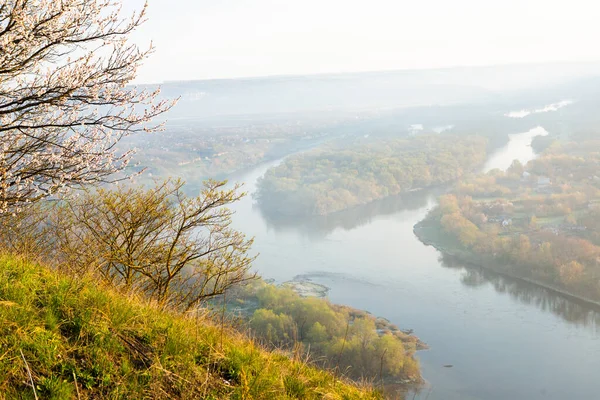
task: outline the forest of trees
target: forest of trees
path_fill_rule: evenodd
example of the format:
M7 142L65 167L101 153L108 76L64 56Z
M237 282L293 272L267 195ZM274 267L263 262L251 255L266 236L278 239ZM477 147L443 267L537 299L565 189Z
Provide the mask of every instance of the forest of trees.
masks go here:
M386 320L377 318L365 312L345 306L331 304L327 300L313 297L302 297L291 289L278 287L259 281L239 292L235 297L237 304L242 306L250 304L249 325L252 335L268 347L299 351L312 362L319 366L335 370L343 375L356 379L383 379L390 382L417 384L421 382L419 362L415 359L415 352L425 346L416 337L403 332Z
M270 169L259 182L257 197L259 204L271 214L290 216L325 215L392 195L450 182L481 166L486 158L486 140L481 137L460 137L449 135L428 135L405 139L393 139L363 143L351 146L333 145L289 158L279 166Z
M552 145L541 157L524 166L516 162L505 172L496 170L484 175L478 175L457 184L453 192L439 198L439 206L431 212L427 219L417 227L416 233L430 232L438 227L446 236L437 239L441 248L466 250L470 258L486 265L490 264L514 275L531 279L594 300L600 300L600 176L600 141L590 138L582 137L572 142Z

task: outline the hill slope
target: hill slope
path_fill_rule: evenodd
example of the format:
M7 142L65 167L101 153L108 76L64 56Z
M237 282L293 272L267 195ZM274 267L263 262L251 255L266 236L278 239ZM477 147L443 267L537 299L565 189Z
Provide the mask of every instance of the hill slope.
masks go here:
M14 257L0 255L0 398L63 399L109 398L114 399L199 399L303 398L308 399L362 399L381 398L376 392L356 387L335 377L329 373L290 359L281 354L266 351L239 334L226 328L224 332L205 317L189 317L162 311L137 299L126 297L99 287L93 281L76 281L41 266L25 262ZM35 393L30 384L32 379L35 384Z

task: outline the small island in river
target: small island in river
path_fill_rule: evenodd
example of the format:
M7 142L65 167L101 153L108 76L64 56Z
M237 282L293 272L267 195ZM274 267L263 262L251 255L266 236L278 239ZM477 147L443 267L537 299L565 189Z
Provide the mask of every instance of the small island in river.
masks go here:
M262 209L272 215L303 217L329 214L391 196L451 182L481 167L485 161L487 140L477 136L425 135L411 138L379 140L349 145L337 143L288 158L281 165L271 168L258 183L257 200Z

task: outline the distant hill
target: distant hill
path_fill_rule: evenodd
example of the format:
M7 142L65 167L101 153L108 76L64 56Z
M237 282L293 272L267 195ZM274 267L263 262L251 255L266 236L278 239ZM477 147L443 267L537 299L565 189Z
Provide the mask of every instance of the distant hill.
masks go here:
M599 63L555 63L551 64L534 64L436 69L311 75L284 76L188 81L170 81L162 84L162 95L167 98L181 97L179 104L169 112L168 118L205 118L230 115L269 114L302 112L320 110L355 110L425 106L441 106L457 104L478 103L500 100L504 94L563 84L581 78L596 75L600 68Z

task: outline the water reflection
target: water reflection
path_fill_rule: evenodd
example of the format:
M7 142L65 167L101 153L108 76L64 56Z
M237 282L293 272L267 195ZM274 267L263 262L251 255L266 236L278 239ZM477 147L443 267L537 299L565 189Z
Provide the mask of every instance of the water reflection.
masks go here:
M400 195L387 197L370 203L324 216L304 217L282 217L271 213L266 209L257 204L254 206L260 213L262 217L266 222L268 227L273 229L277 232L282 231L299 231L312 237L321 238L339 228L346 230L351 230L361 226L366 225L383 216L390 216L399 212L417 210L426 206L446 190L442 187L406 193Z
M441 265L447 268L464 269L464 274L461 278L462 284L469 287L480 287L489 284L499 293L508 295L521 303L534 306L545 312L549 312L572 324L585 327L590 327L596 330L600 325L600 307L596 307L595 311L588 303L564 296L545 288L523 281L503 276L492 271L463 263L455 257L443 254L440 258Z

